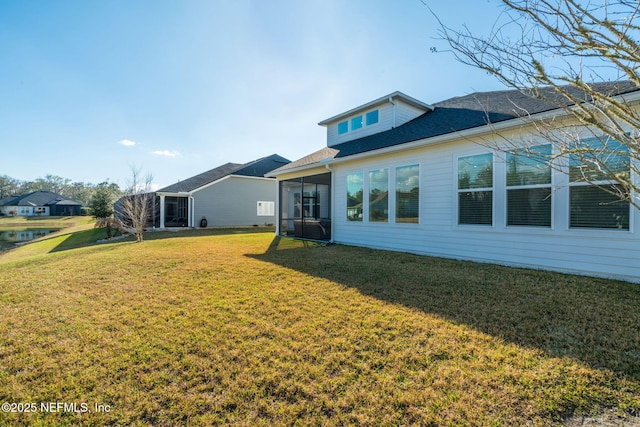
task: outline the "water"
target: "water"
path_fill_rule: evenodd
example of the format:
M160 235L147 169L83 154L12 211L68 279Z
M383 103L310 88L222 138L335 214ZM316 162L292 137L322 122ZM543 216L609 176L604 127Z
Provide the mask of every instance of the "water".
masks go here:
M28 229L22 230L0 229L0 251L13 247L18 243L27 242L42 237L59 230L60 229Z

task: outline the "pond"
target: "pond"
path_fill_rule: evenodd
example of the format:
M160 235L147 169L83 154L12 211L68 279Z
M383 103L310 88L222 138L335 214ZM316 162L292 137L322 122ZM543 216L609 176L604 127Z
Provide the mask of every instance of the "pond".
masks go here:
M14 229L0 229L0 251L11 248L18 243L27 242L42 237L59 230L60 229L46 229L38 228L36 229L22 229L18 230Z

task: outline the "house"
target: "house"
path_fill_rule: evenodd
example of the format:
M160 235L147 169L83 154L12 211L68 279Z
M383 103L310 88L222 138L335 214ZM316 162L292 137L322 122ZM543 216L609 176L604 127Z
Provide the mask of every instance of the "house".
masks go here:
M290 161L276 154L244 164L228 163L163 188L157 191L157 211L155 223L161 228L207 226L245 226L275 224L275 200L277 185L275 179L264 177L267 172L286 165Z
M548 117L568 121L567 113L554 105L527 96L517 91L494 91L458 97L432 104L422 103L400 92L390 94L320 122L327 130L327 146L269 173L278 179L277 234L441 257L640 281L640 212L629 203L607 193L597 186L573 178L570 169L585 166L563 161L554 147L534 130L530 119ZM640 104L640 91L630 82L596 84L596 90L624 97L627 102ZM630 172L628 158L613 160ZM528 145L527 154L511 145L504 143ZM584 143L598 143L597 138L588 139L585 134Z
M5 215L32 216L79 216L81 213L81 203L56 193L48 191L36 191L28 194L12 196L0 199L0 212Z

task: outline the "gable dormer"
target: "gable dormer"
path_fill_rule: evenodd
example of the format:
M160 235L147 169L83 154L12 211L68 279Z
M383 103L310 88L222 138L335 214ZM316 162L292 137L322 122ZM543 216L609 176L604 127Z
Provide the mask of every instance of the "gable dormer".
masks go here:
M428 111L432 111L434 107L397 91L390 94L320 122L319 125L327 127L327 146L331 147L338 144L395 128L419 116Z

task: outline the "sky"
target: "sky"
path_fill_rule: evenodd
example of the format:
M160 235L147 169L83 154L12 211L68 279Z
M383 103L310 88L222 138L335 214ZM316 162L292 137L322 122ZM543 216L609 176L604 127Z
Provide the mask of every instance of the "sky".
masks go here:
M447 25L457 28L465 24L486 33L501 11L497 0L31 0L0 2L0 174L28 182L50 174L85 183L114 182L124 188L130 180L132 167L152 175L155 188L167 186L228 162L244 163L276 153L293 161L326 146L326 130L318 122L398 90L429 104L474 92L505 89L496 79L477 69L457 62L438 35L438 23L429 8Z

